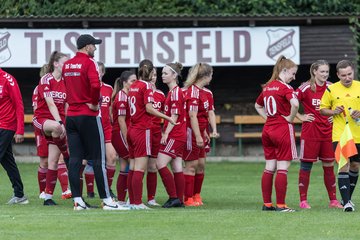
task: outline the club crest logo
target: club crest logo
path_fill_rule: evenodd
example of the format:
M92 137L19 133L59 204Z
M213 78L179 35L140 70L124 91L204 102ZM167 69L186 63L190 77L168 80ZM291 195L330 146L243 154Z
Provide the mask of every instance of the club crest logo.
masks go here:
M0 64L4 62L5 62L11 58L11 54L10 50L8 46L8 40L10 36L10 33L8 32L4 32L6 33L0 33Z
M274 30L269 30L266 32L268 37L269 43L269 45L266 52L267 56L276 61L280 55L284 55L287 58L291 58L295 56L296 55L296 51L295 47L293 43L293 37L295 33L295 31L291 29L289 30L281 29L278 29Z

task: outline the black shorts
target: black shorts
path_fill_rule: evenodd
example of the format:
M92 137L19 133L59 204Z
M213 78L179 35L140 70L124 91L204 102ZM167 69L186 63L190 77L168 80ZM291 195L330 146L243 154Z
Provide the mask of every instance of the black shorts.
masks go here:
M360 150L360 144L356 143L358 144L355 144L358 152L358 154L351 157L350 158L350 162L360 162L360 154L359 156ZM334 152L335 152L338 142L333 142L333 146Z

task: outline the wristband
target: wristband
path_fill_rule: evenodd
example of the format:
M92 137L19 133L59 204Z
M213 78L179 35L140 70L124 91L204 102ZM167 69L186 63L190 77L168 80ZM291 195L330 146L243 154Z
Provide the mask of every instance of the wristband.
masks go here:
M58 124L63 125L63 122L61 120L57 122L60 123Z

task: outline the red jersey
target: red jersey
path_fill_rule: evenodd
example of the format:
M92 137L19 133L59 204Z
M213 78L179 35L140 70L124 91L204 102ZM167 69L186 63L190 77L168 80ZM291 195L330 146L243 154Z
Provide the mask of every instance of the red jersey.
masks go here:
M156 89L153 93L154 102L153 103L153 108L160 112L163 112L164 110L164 106L165 96L163 92L159 90ZM153 126L154 127L158 129L162 128L161 127L161 123L162 119L158 117L154 116L152 116L152 120Z
M38 91L38 87L37 85L33 91L32 100L32 105L33 109L36 109L37 107Z
M93 58L86 54L79 52L77 52L75 57L72 58L65 62L63 67L62 72L65 82L67 97L67 101L69 105L67 113L68 116L81 116L79 115L95 116L99 115L99 112L90 110L86 104L89 103L95 105L99 104L100 96L100 82L99 77L98 66L96 62Z
M102 124L103 126L107 126L111 125L110 117L110 113L111 97L113 89L112 86L109 85L104 83L101 83L100 93L101 97L101 118Z
M310 82L304 82L296 91L299 101L302 103L305 114L313 113L315 120L311 122L303 122L302 125L301 139L309 139L317 141L332 141L332 124L330 124L327 116L320 115L320 103L322 96L326 89L332 83L328 82L322 86L316 85L316 92L311 91Z
M182 90L177 86L170 90L166 98L164 106L165 114L165 115L170 116L174 114L178 115L178 119L177 121L178 125L175 125L172 130L169 134L168 139L172 138L181 141L186 142L186 107L186 102L185 97ZM164 127L165 130L169 121L165 120Z
M186 108L187 112L192 111L197 112L197 117L199 124L200 131L202 131L207 127L208 123L208 115L209 103L206 92L202 89L199 88L195 85L191 85L186 91ZM187 114L187 126L191 126L189 114Z
M24 135L24 108L22 98L18 84L15 78L11 75L1 69L0 70L0 129L3 129L15 131L16 134Z
M63 79L58 80L60 81L55 80L55 79L51 73L47 73L41 78L38 86L38 90L37 107L34 114L34 117L39 118L54 119L50 111L46 102L45 97L49 97L53 98L55 104L58 110L60 116L63 121L65 117L65 110L66 94L65 85Z
M152 127L152 116L146 112L146 104L154 102L153 96L153 92L152 87L150 82L146 82L142 80L137 80L131 85L128 96L128 100L130 111L130 120L132 128L143 129L148 129Z
M203 90L205 91L207 98L209 102L209 106L208 111L215 111L214 105L214 101L213 94L211 90L204 87Z
M114 100L112 107L113 123L113 130L115 131L119 131L120 129L118 118L120 116L125 116L125 120L127 127L129 127L130 121L130 115L128 103L128 97L126 93L122 90L120 90L115 97Z
M297 98L296 94L291 86L279 80L274 80L264 87L261 93L258 97L256 101L257 104L264 107L267 117L265 125L271 125L284 123L288 123L283 116L288 116L290 113L291 107L290 103L290 99Z

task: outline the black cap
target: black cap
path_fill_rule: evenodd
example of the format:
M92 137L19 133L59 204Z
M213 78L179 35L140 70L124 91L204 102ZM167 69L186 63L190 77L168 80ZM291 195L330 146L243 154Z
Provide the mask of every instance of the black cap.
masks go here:
M102 43L102 40L100 39L96 39L92 36L88 34L83 34L82 36L81 34L77 40L77 49L81 49L87 45L92 44L98 44Z

